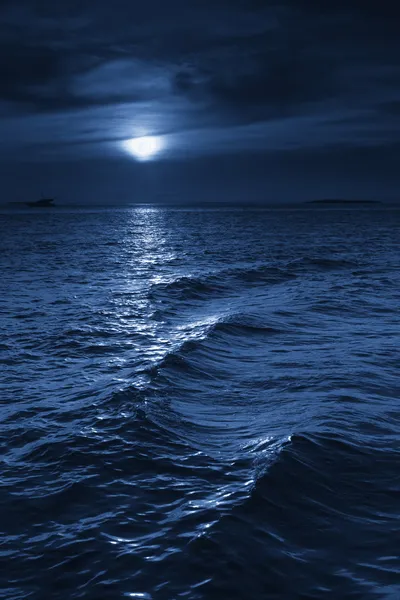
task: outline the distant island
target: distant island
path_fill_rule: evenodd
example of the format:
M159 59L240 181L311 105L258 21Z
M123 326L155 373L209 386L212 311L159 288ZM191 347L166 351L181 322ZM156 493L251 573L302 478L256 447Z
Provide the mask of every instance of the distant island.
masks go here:
M308 201L307 204L347 204L381 204L381 202L376 200L358 200L338 199L320 199L316 200Z

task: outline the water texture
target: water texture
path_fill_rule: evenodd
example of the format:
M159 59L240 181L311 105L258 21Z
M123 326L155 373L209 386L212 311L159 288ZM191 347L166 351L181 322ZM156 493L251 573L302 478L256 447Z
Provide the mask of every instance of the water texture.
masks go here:
M187 209L141 207L111 210L30 210L0 213L1 513L1 596L7 600L44 599L244 600L261 599L389 599L400 598L399 523L400 211Z

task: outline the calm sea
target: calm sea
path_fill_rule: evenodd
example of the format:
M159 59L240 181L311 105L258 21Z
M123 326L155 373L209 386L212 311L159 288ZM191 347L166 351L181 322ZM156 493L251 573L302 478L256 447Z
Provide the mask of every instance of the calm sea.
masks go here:
M1 443L0 548L2 597L7 600L115 600L121 597L148 600L399 599L399 536L400 210L212 210L139 207L110 210L41 209L0 213L0 287Z

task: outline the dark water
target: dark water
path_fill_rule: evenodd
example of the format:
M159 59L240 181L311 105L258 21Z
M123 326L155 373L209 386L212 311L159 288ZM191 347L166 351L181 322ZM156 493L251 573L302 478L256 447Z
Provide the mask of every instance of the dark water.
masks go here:
M374 599L400 597L398 516L399 510L400 212L323 210L307 211L176 210L140 208L111 211L34 211L0 215L1 436L2 442L1 503L1 583L3 599L117 599L123 597L166 600L312 598Z

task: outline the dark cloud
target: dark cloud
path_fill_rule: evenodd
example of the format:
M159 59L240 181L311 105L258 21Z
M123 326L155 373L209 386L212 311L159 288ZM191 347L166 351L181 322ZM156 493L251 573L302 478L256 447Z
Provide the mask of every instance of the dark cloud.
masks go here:
M88 0L82 3L71 0L56 4L47 0L23 2L2 2L0 22L3 26L0 66L0 94L3 100L28 103L32 108L55 110L108 103L114 99L121 102L141 100L141 95L127 90L121 78L122 92L115 88L108 93L89 97L75 85L74 77L102 64L119 59L158 62L170 72L175 93L188 94L193 102L208 99L228 110L237 109L238 113L263 118L269 114L292 114L306 102L318 101L344 91L340 76L341 69L356 68L360 62L386 64L395 62L394 48L399 49L397 34L387 39L384 25L393 27L393 16L399 12L394 4L353 0L330 3L308 0L288 2L194 1L189 4L183 0L135 2L129 3L116 0L112 3Z
M42 110L63 108L78 100L73 98L70 93L68 83L69 79L73 74L73 70L65 59L64 53L56 49L43 46L31 47L23 44L9 43L0 43L0 98L4 101L28 105L33 110ZM81 63L80 68L84 67Z
M288 53L271 61L269 55L262 55L257 58L246 71L237 73L233 76L227 76L225 72L217 72L212 74L208 83L208 89L218 102L227 107L234 108L243 113L250 113L255 117L261 118L280 115L285 116L297 111L301 113L303 104L312 101L323 99L333 93L332 74L327 61L321 61L317 59L307 60L303 57Z
M351 16L372 17L382 20L390 20L394 17L398 16L400 11L398 5L390 0L384 0L378 3L373 0L335 0L335 2L323 3L318 0L297 0L292 4L302 10L307 10L313 14L319 14L328 15L340 13L350 14Z
M387 114L391 116L400 117L400 100L397 101L384 103L380 105L380 110L382 113Z

